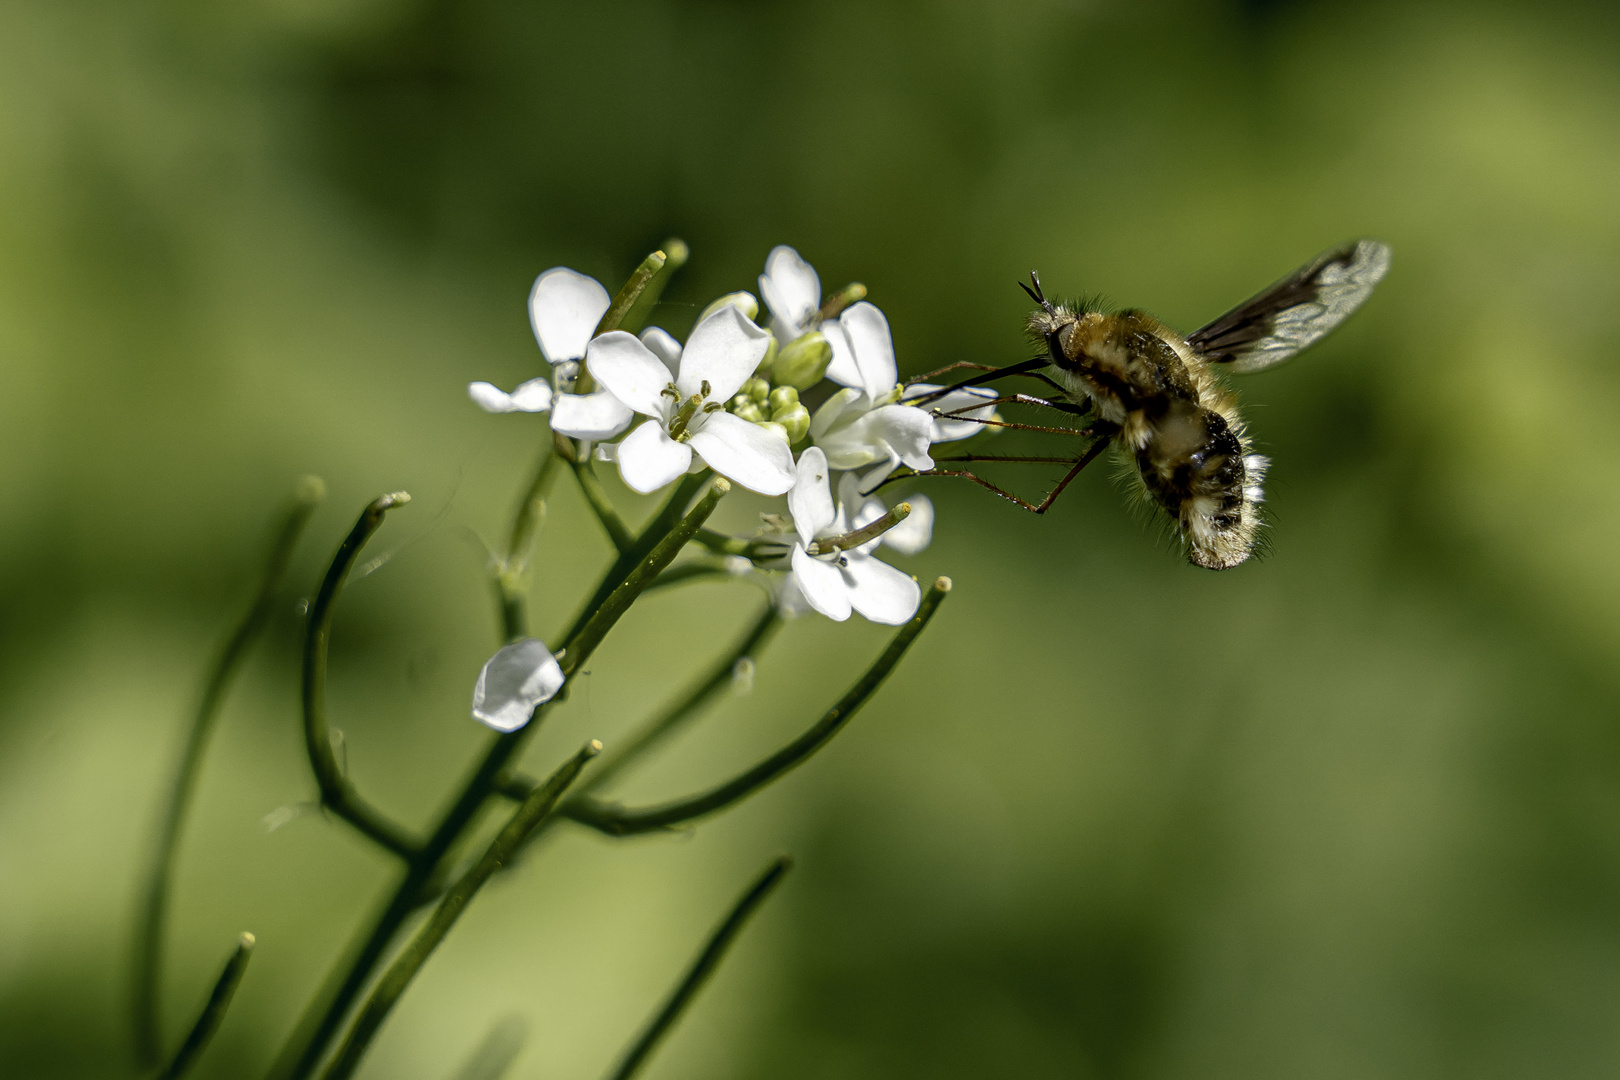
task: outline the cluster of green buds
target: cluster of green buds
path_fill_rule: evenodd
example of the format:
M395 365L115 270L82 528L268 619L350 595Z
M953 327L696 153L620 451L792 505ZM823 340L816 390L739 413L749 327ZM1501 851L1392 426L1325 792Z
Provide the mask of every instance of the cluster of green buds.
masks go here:
M730 411L739 418L779 431L790 445L796 444L808 434L811 417L809 411L799 400L797 387L786 385L772 387L768 380L757 375L746 382L731 402Z

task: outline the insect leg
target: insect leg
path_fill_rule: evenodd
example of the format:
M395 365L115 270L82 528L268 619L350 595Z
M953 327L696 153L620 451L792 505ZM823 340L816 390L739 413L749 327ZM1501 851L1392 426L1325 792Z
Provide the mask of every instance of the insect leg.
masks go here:
M976 483L1032 513L1044 514L1079 473L1107 447L1109 439L1098 439L1080 458L1000 457L989 455L964 455L960 457L940 460L964 460L1057 463L1072 463L1072 468L1040 504L1032 504L968 470L937 469L923 470L889 479L903 479L912 477L941 476L959 477Z

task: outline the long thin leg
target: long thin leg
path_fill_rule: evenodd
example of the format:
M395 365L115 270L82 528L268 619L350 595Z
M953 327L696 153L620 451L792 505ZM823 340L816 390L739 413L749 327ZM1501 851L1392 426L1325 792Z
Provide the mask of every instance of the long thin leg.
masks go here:
M959 361L938 369L906 379L905 385L909 387L929 380L950 371L963 368L987 372L998 372L1039 380L1061 393L1067 392L1063 386L1048 376L1038 371L1007 372L1003 369L988 365L964 361Z
M1067 402L1057 402L1024 394L1016 393L992 399L977 400L972 404L948 411L928 410L937 417L955 419L975 419L962 414L1001 404L1018 404L1049 408L1066 414L1079 416L1088 414L1091 410L1090 404L1078 405Z
M948 476L969 479L1010 501L1027 511L1040 515L1044 514L1079 473L1105 449L1109 440L1101 439L1092 445L1078 460L1068 459L1025 459L1009 458L1004 460L1060 461L1065 462L1073 461L1073 467L1039 505L1032 504L968 470L947 470L935 469L919 471L908 475L917 477L932 476ZM976 460L997 460L987 457L976 457L969 454L968 458Z
M1001 368L995 368L976 376L930 392L917 398L909 399L906 404L918 405L937 399L953 391L977 385L1007 376L1031 373L1049 364L1050 360L1045 355Z

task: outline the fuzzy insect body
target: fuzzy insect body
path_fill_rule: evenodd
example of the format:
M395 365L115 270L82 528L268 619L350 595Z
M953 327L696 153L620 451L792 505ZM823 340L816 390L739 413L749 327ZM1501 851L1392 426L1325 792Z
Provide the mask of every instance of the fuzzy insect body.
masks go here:
M1365 300L1389 267L1390 249L1376 241L1360 240L1324 254L1186 338L1137 309L1108 314L1083 305L1054 305L1046 300L1034 275L1026 292L1042 306L1029 317L1029 334L1045 346L1052 378L1075 406L1094 408L1101 422L1097 427L1129 460L1142 497L1166 511L1185 543L1191 563L1209 569L1227 569L1245 562L1254 551L1262 523L1260 509L1267 458L1256 454L1234 397L1223 385L1218 369L1242 373L1264 370L1291 357L1338 325Z
M1167 512L1186 542L1190 560L1203 568L1226 569L1242 563L1254 549L1260 522L1261 480L1268 462L1254 452L1235 401L1206 362L1182 337L1144 313L1132 310L1111 314L1055 305L1038 310L1030 317L1030 334L1047 345L1055 379L1075 403L1092 405L1101 419L1116 430L1112 440L1133 466L1130 473L1143 497Z

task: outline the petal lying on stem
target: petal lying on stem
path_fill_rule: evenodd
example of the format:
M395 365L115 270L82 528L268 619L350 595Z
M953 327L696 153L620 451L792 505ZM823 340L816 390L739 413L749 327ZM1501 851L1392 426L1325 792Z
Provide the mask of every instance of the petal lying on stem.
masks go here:
M525 638L503 647L483 667L476 682L472 702L472 715L495 730L511 733L527 724L536 706L554 696L563 685L564 677L559 665L545 644L537 639Z

